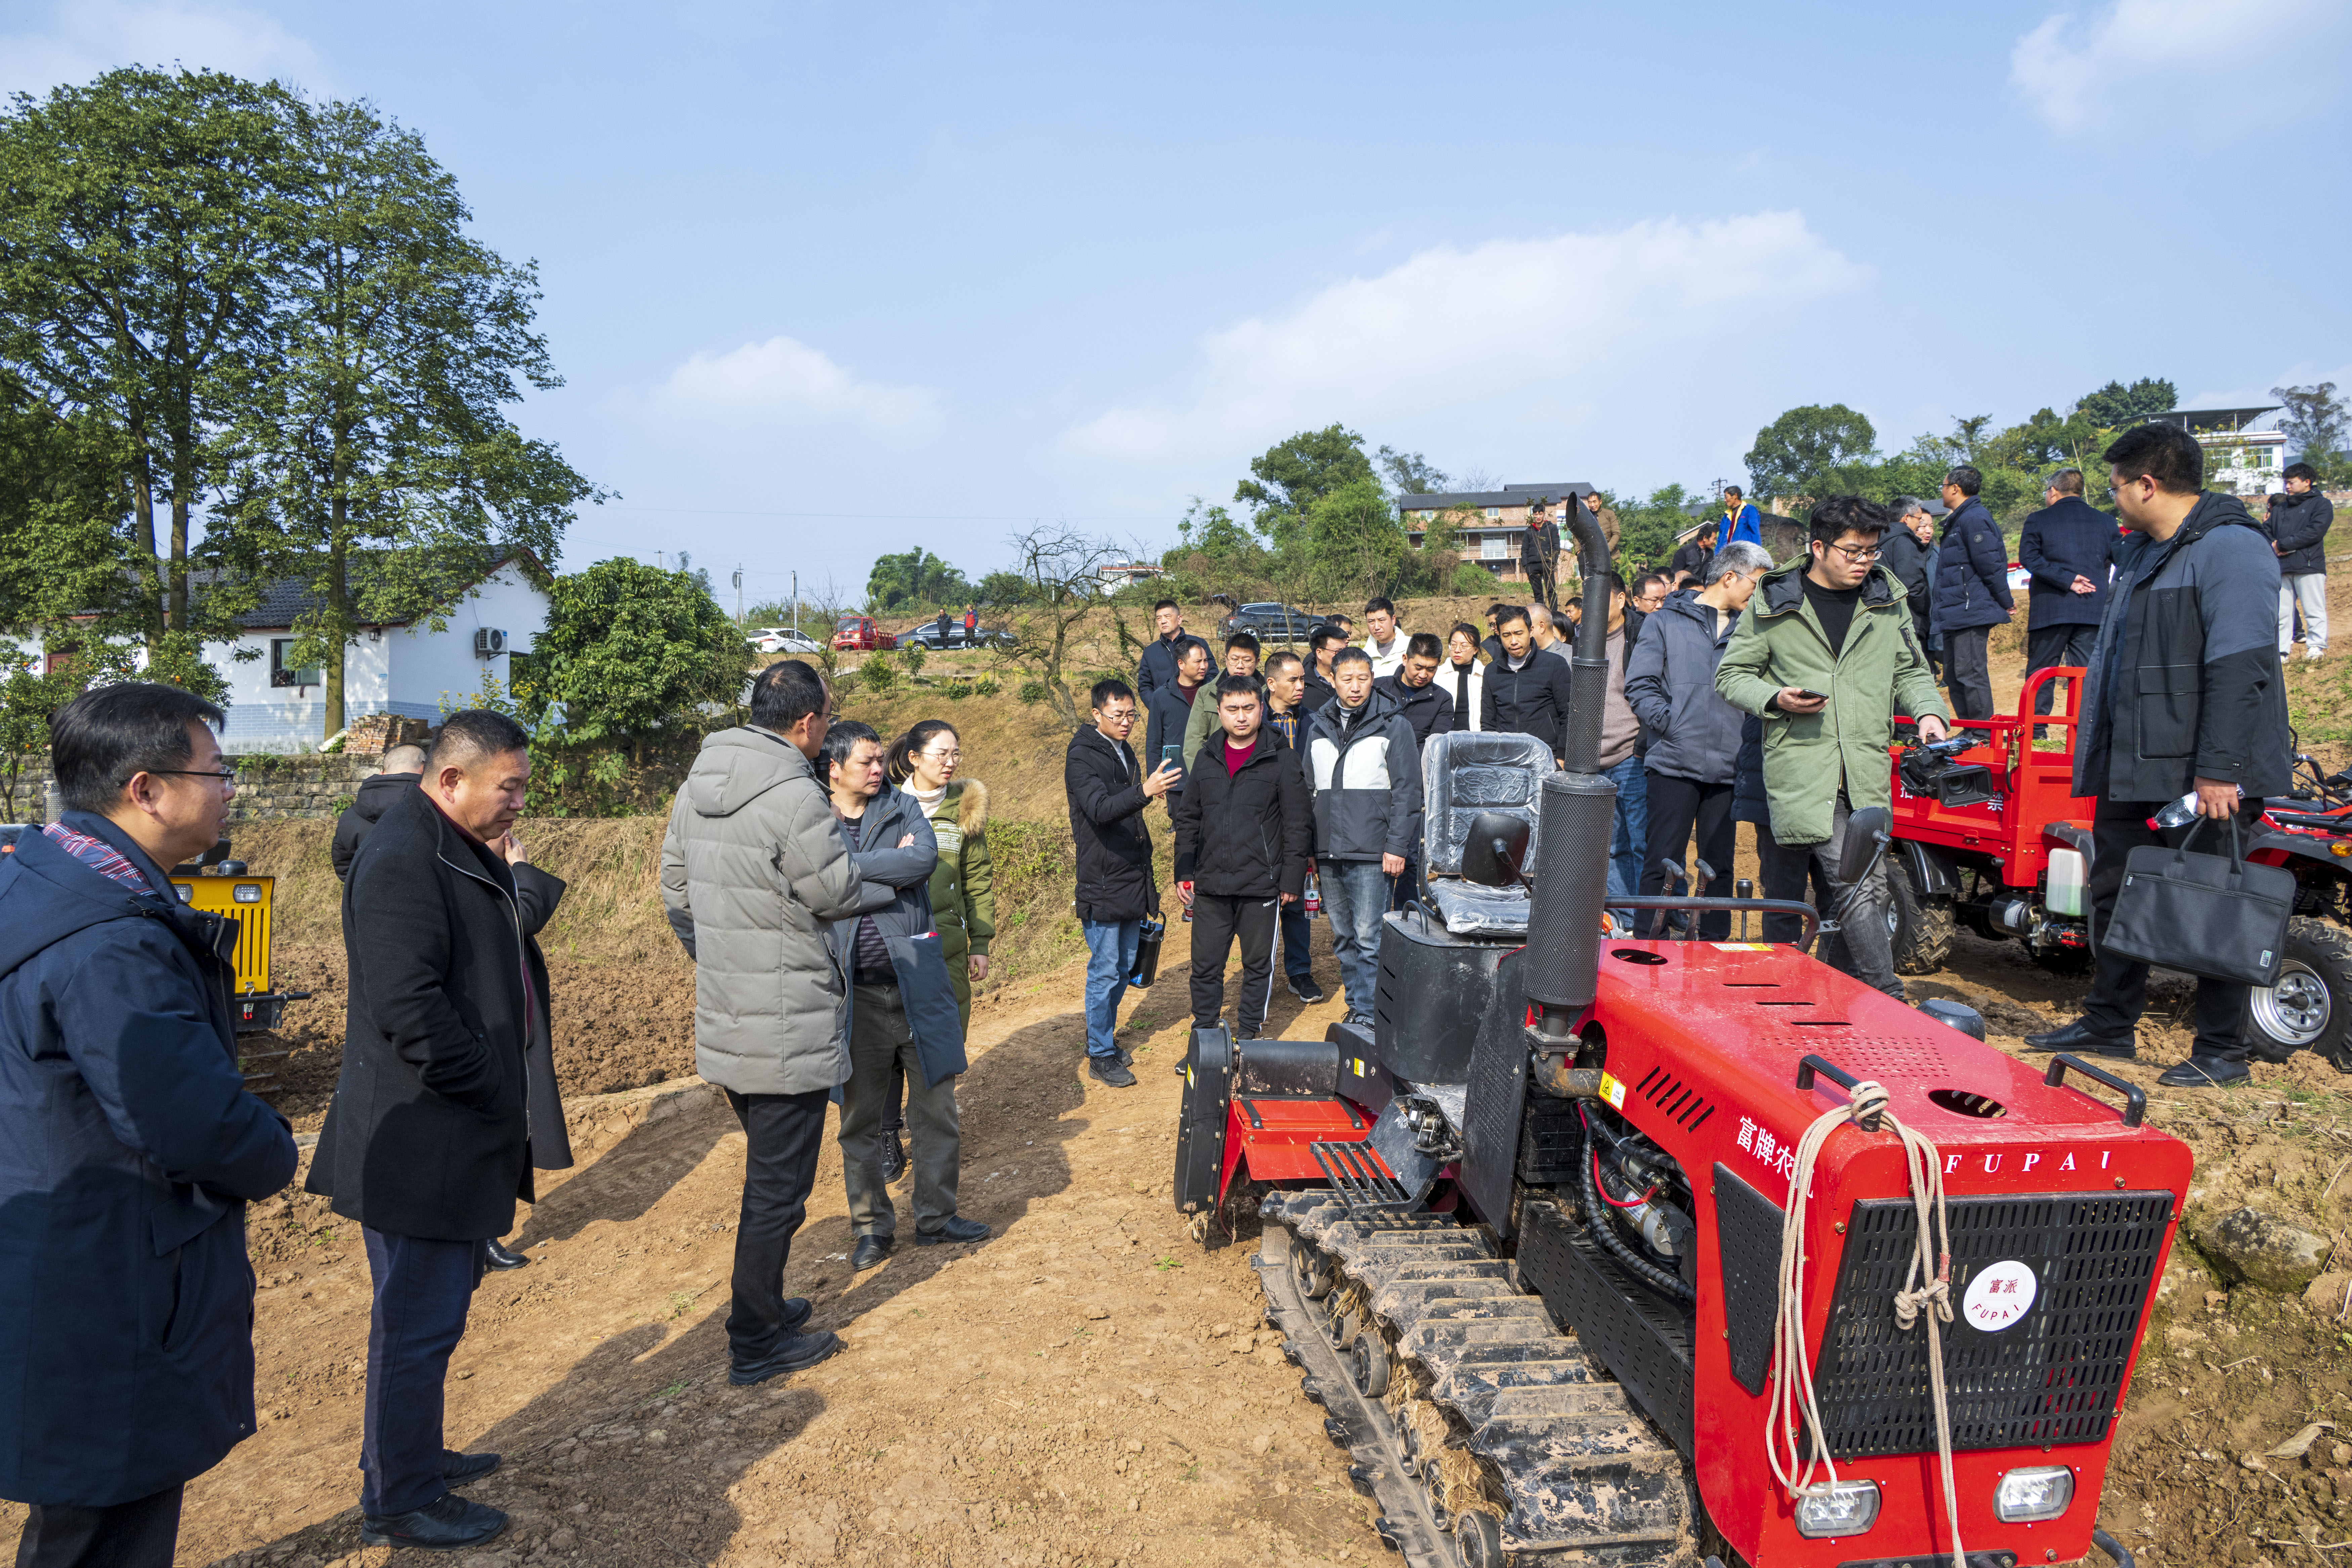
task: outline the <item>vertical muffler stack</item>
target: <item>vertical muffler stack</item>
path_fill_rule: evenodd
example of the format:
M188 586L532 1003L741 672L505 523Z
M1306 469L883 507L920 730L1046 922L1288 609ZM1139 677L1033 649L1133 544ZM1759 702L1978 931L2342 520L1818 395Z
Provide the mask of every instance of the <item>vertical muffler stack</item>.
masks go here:
M1559 1041L1596 994L1600 939L1616 795L1615 784L1597 772L1607 676L1605 647L1612 589L1609 547L1595 516L1579 497L1570 497L1566 519L1585 571L1582 596L1586 610L1579 625L1571 662L1571 705L1563 742L1564 771L1548 779L1543 785L1527 952L1522 969L1527 997L1542 1010L1535 1032L1540 1040Z
M1527 999L1542 1006L1549 1020L1558 1009L1562 1021L1591 1005L1596 990L1601 921L1607 890L1608 853L1613 823L1616 786L1611 779L1591 773L1555 773L1543 783L1528 938L1522 973Z

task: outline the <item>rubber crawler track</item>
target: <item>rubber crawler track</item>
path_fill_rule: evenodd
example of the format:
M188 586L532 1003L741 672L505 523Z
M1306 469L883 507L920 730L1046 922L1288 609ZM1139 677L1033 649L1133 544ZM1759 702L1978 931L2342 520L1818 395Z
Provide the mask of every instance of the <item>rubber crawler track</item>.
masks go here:
M1381 1506L1380 1533L1415 1568L1501 1568L1502 1562L1590 1568L1682 1568L1700 1563L1696 1498L1683 1458L1517 1279L1516 1266L1498 1258L1490 1232L1426 1213L1394 1218L1355 1218L1327 1189L1269 1194L1256 1266L1266 1295L1268 1321L1286 1335L1286 1354L1305 1372L1303 1392L1328 1410L1327 1433L1351 1454L1350 1478Z

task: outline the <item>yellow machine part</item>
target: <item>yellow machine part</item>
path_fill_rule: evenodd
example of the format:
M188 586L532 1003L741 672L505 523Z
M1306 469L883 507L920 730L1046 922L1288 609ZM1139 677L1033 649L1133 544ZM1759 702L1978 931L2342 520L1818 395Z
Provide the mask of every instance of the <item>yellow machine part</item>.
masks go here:
M236 987L239 992L269 992L271 971L270 960L274 878L268 876L221 876L174 877L171 879L181 901L192 908L231 918L238 922L239 931L235 952Z

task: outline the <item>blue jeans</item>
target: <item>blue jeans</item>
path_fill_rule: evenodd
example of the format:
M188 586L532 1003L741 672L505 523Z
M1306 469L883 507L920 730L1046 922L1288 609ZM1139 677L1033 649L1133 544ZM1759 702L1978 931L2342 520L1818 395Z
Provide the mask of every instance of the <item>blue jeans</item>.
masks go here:
M1312 921L1305 911L1303 897L1299 901L1281 906L1278 914L1278 928L1285 977L1294 981L1310 981L1312 977L1311 952Z
M1391 880L1383 874L1380 861L1338 861L1318 860L1325 911L1330 921L1333 945L1349 1015L1373 1016L1378 977L1378 954L1383 919L1391 897Z
M1617 785L1607 883L1610 893L1623 896L1639 894L1648 835L1647 778L1641 757L1637 754L1604 772Z
M1137 961L1141 923L1139 920L1112 922L1081 921L1081 929L1091 956L1087 971L1085 1007L1088 1053L1096 1058L1116 1058L1118 1050L1114 1037L1118 1005L1126 992Z
M362 1507L366 1515L381 1517L407 1513L436 1500L449 1490L442 1477L444 1392L448 1359L464 1331L471 1299L487 1263L483 1242L437 1240L404 1237L362 1227L373 1288L363 1404Z

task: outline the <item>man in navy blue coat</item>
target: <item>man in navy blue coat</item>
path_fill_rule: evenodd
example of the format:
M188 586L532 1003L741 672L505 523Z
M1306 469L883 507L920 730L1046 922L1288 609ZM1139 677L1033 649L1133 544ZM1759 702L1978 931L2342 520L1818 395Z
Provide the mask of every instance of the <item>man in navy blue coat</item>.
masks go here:
M2042 669L2060 666L2086 667L2107 604L2114 548L2118 536L2116 520L2090 506L2084 498L2084 479L2080 469L2065 468L2053 475L2045 489L2045 508L2029 515L2022 525L2018 561L2032 576L2029 605L2027 678ZM2052 711L2054 681L2035 694L2035 711L2042 715Z
M0 862L0 1496L32 1504L16 1560L21 1568L168 1568L173 1558L183 1489L254 1431L253 1278L245 1243L244 1206L282 1190L296 1171L296 1149L285 1118L244 1090L230 1019L235 924L180 906L166 872L215 843L234 786L213 730L222 711L176 687L123 682L77 698L52 719L52 756L67 810L58 823L23 837Z
M1988 654L1990 628L2010 622L2013 602L2007 582L2007 556L2002 536L1988 508L1978 497L1982 477L1976 468L1963 464L1948 470L1941 489L1942 499L1950 510L1937 558L1933 623L1944 640L1948 686L1956 719L1988 718L1993 715Z

